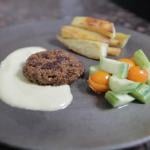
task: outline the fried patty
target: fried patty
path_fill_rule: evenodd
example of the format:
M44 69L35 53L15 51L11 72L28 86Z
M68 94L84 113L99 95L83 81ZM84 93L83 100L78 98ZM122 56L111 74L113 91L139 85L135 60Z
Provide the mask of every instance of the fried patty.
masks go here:
M49 51L46 51L33 54L28 58L23 68L23 73L26 78L32 82L41 85L59 85L70 84L74 81L78 79L83 73L84 71L84 67L82 63L74 56L70 54L64 50L53 50Z

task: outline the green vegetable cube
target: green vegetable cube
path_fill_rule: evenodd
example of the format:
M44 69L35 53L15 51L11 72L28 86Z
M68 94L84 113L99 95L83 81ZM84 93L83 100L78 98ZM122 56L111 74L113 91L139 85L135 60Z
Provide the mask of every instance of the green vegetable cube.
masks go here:
M112 91L109 91L105 93L105 97L109 104L110 103L113 107L117 107L125 105L133 101L134 99L135 101L135 98L127 94L119 94Z
M145 84L140 84L131 94L139 101L145 103L150 103L150 86Z

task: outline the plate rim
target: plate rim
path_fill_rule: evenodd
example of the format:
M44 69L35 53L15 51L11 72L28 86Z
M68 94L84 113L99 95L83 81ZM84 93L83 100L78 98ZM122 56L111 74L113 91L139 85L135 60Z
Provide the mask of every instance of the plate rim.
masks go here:
M42 25L50 23L51 21L55 21L55 24L57 21L57 23L62 21L63 22L65 21L63 20L66 19L66 21L70 20L70 18L63 18L63 19L57 19L46 21L48 20L42 21L33 21L25 23L9 26L5 28L0 29L0 38L2 38L5 33L6 32L11 31L9 32L14 32L14 29L21 28L23 28L27 26L31 26L35 24L36 22L36 24L41 26ZM142 144L150 140L150 134L149 136L145 136L142 138L140 138L136 140L134 140L130 142L124 142L120 144L109 145L107 146L103 146L99 148L98 149L102 149L104 150L111 149L109 150L114 149L127 148L132 147L136 145ZM129 29L119 26L116 27L120 30L124 30L131 33L137 34L139 36L143 36L150 40L150 36L149 36L146 34L140 33L133 30ZM0 143L5 144L9 146L11 146L15 148L26 148L24 149L28 148L30 149L32 148L21 146L23 147L21 147L17 145L8 143L1 140ZM98 150L96 149L98 148L94 148L93 150Z

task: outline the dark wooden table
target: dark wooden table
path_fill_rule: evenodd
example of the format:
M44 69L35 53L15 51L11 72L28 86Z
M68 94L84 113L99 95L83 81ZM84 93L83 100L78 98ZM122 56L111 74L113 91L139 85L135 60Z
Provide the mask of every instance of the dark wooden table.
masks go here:
M142 32L150 35L150 22L143 19L137 16L133 13L127 10L126 10L109 0L55 0L0 0L0 30L9 26L12 26L29 22L47 20L51 18L53 18L57 19L70 17L78 15L80 15L84 16L84 15L102 18L108 19L114 22L116 24L114 25L119 25L135 30L139 32ZM128 148L128 150L149 150L150 148L150 143L148 142L131 148ZM0 150L16 150L16 149L4 144L0 144ZM136 8L139 9L141 8Z

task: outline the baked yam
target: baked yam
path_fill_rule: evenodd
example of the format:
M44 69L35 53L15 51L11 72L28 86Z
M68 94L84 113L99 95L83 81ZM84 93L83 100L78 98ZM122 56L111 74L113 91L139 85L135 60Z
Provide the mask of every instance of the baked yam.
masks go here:
M73 26L63 26L60 31L60 33L61 37L66 38L79 39L86 40L99 41L107 43L110 43L110 39L107 38L95 32L89 31L88 30Z
M80 54L85 56L89 58L95 59L99 59L99 52L100 50L105 48L106 50L107 48L108 54L115 55L119 55L121 51L120 48L110 48L109 49L108 44L102 42L96 41L85 40L79 39L70 39L64 38L60 36L57 36L57 39L67 47L73 51Z
M93 31L101 34L107 37L112 39L113 38L114 38L116 33L115 28L113 23L105 20L92 18L93 17L74 17L73 21L70 23L74 26L75 26L86 29L90 31Z
M109 45L108 50L108 54L111 55L115 56L119 56L122 50L121 48L111 47Z
M130 37L130 35L129 34L125 34L123 33L117 32L115 38L110 40L110 46L123 48L126 44L128 41Z

